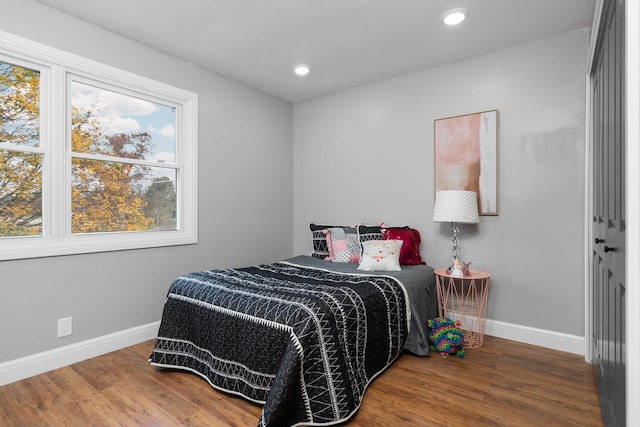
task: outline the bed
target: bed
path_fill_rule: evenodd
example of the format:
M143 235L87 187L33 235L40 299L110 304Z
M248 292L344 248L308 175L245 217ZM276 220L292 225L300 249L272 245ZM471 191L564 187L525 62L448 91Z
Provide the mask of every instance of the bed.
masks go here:
M149 362L156 367L181 369L198 374L217 389L241 396L264 406L258 426L330 425L346 421L358 410L367 386L405 351L424 356L429 352L426 327L427 319L437 316L434 270L426 265L403 266L401 271L364 272L357 269L358 264L330 262L308 256L298 256L281 262L242 268L193 272L177 278L169 289L157 338Z

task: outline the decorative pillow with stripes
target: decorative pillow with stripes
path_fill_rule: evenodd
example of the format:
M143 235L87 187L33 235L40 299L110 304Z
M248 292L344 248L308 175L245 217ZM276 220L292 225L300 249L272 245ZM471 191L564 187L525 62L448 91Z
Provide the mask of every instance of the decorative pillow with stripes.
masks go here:
M325 225L317 225L311 222L310 226L310 230L312 235L312 246L313 248L310 256L314 258L325 259L329 257L329 253L326 236L323 230L326 230L330 228L345 228L341 226Z

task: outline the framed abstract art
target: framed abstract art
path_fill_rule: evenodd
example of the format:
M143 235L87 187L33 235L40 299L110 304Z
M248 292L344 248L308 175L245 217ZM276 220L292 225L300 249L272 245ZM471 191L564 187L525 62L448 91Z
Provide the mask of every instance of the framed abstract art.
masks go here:
M498 215L498 110L482 112L434 120L435 192L443 190L463 190L476 192L478 196L478 209L480 215Z

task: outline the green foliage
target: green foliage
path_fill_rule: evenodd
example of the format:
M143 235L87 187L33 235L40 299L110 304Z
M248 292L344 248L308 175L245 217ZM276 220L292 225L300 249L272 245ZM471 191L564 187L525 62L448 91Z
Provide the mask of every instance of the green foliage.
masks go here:
M142 189L150 168L126 163L81 159L75 158L72 162L72 233L79 233L133 231L151 230L155 220L145 214L146 203ZM72 109L72 146L75 151L104 154L114 157L133 159L143 159L151 144L151 137L146 133L112 135L103 137L101 128L91 116L76 109Z
M146 203L145 210L146 215L154 219L154 228L162 230L170 230L176 228L176 193L174 183L167 177L155 178L152 183L147 189L144 195L144 199Z
M40 154L9 150L0 150L0 236L25 236L42 234L42 158ZM0 62L0 142L21 146L39 146L39 73L36 71Z

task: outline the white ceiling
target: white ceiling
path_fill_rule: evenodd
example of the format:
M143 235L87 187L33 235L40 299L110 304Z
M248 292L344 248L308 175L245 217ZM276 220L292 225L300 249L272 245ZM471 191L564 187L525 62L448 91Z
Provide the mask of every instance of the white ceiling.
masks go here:
M292 102L301 101L501 49L508 47L590 26L594 0L120 0L98 1L76 0L35 0L51 7ZM467 20L458 27L447 27L440 22L440 16L447 9L464 7L470 11ZM295 77L291 68L298 63L310 64L313 72L305 78Z

